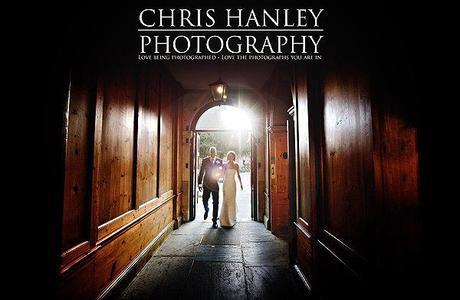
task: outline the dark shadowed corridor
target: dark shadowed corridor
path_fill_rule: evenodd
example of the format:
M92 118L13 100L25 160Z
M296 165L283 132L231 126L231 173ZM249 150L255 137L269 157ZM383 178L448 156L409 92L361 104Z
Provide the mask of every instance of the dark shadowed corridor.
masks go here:
M172 232L141 271L121 295L119 299L265 299L296 298L301 295L298 283L291 272L288 265L288 244L270 233L261 223L250 221L237 223L233 229L212 229L210 222L195 221L183 225L177 230Z
M32 299L306 299L419 299L432 285L431 280L439 274L427 272L431 264L440 264L430 248L442 248L437 239L432 207L445 208L443 199L433 194L433 177L446 177L430 169L439 162L432 155L431 128L433 121L422 114L422 96L425 92L425 69L406 59L419 51L417 45L401 47L407 35L394 34L408 26L412 10L398 12L390 5L374 8L347 3L347 7L311 5L315 12L325 8L319 20L322 31L312 25L296 35L325 33L319 60L228 60L223 56L208 60L139 60L140 36L169 34L170 28L147 28L139 22L140 5L95 8L78 3L59 17L49 31L56 39L50 52L48 79L46 139L48 146L46 176L34 169L29 179L46 178L47 202L29 201L41 204L44 213L33 212L46 226L34 223L29 226L41 232L21 231L18 237L25 240L34 235L40 238L39 244L28 242L28 255L46 263L46 267L18 269L23 272L38 268L47 280L47 296ZM224 226L227 212L231 211L233 225L235 206L238 223L232 229L212 228L212 198L208 219L204 220L203 192L206 200L210 189L216 195L219 189ZM212 177L212 186L200 181L200 171L215 154L219 158L212 171L205 172ZM280 6L293 12L308 13L309 4L299 1ZM237 4L212 3L224 22L227 8L237 12ZM243 191L238 182L235 198L230 168L241 172ZM261 28L260 34L273 38L278 33ZM62 25L62 42L57 39L56 24ZM183 7L173 1L176 9L166 11L174 15ZM196 28L183 28L185 34L195 34ZM208 28L201 28L204 36L215 34ZM160 8L150 7L153 19ZM262 15L265 8L255 8ZM22 191L32 190L24 184ZM34 160L43 160L32 153Z

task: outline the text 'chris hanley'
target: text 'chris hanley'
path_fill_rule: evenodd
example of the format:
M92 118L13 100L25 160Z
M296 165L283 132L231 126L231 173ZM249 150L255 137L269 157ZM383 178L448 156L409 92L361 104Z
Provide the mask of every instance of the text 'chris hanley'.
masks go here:
M139 14L139 21L140 53L168 54L172 53L191 54L212 53L255 54L306 54L311 53L318 54L320 50L320 44L324 37L324 30L320 25L325 9L314 9L298 8L296 9L227 9L223 10L209 9L144 9Z

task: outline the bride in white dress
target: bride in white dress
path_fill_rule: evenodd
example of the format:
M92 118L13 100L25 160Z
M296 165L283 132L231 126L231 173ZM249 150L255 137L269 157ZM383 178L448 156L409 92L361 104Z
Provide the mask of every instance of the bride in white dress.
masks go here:
M219 217L221 226L228 227L232 227L236 222L236 185L235 174L239 178L240 186L243 191L243 187L240 175L239 166L235 161L236 159L236 155L234 151L229 151L227 155L227 162L224 167L223 195L223 202L220 213L220 217Z

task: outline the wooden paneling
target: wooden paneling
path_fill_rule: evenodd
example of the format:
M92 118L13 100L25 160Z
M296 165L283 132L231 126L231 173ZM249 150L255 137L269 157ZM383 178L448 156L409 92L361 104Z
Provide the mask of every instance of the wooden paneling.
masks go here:
M173 166L175 166L174 175L174 194L177 195L175 199L175 207L174 212L175 226L180 226L183 216L182 208L182 204L184 192L182 188L182 172L184 167L183 164L183 149L182 145L183 119L183 104L181 94L179 91L176 91L177 99L174 99L176 103L176 108L174 120L174 124L178 127L174 131L175 150L175 154Z
M61 257L56 257L53 267L59 280L59 292L62 299L94 299L107 293L137 263L139 258L158 245L159 241L172 229L174 212L182 210L176 199L180 192L173 179L178 170L174 145L180 120L175 120L178 104L175 95L180 94L181 87L161 64L151 63L141 64L137 59L137 45L134 28L124 22L127 10L104 7L104 13L97 9L93 13L85 14L85 23L69 25L69 33L62 44L66 54L58 57L63 66L56 71L56 77L66 78L67 97L56 100L62 108L63 124L59 124L66 134L62 142L65 146L65 169L62 167L63 186L57 186L56 190L63 190L62 203L56 207L60 225L61 245L52 248L60 251Z
M171 86L165 84L166 82L162 80L161 87L162 94L161 101L160 128L160 149L159 156L160 154L159 167L159 194L161 195L169 190L173 189L172 183L173 170L172 166L173 160L173 134L172 130L173 126L173 95L173 90Z
M68 250L89 239L90 211L90 179L92 143L92 124L94 116L94 110L93 106L95 94L95 80L93 72L85 65L76 67L71 77L70 88L70 94L68 108L68 118L67 133L64 198L63 209L62 240L62 251Z
M95 269L95 265L94 260L92 260L82 266L76 271L72 272L68 272L65 277L61 280L59 289L59 293L60 299L89 299L92 297L89 295L94 295L95 275L96 277Z
M108 283L115 279L135 256L142 252L159 233L165 227L172 222L172 201L168 201L166 204L124 234L116 238L101 249L97 254L95 258L96 270L98 276L96 284L96 290L99 291L106 287ZM119 255L112 255L117 252Z
M94 255L85 261L66 272L63 276L61 286L61 292L62 298L69 299L94 299L106 289L110 283L116 280L130 262L134 260L167 226L172 227L172 197L170 199L149 215L122 234L115 237L104 242Z
M312 241L309 234L301 227L297 226L296 229L296 240L297 244L296 246L298 255L296 260L302 272L310 284L312 283L314 270L313 269L313 250Z
M103 224L133 208L133 162L134 136L134 118L136 95L136 75L132 67L126 67L120 66L115 63L114 65L107 64L104 69L103 102L100 163L99 181L100 185L98 190L99 208L99 224Z
M372 128L371 109L366 82L357 74L349 72L338 72L326 77L324 84L324 173L325 191L322 224L322 228L351 248L360 251L364 251L364 245L366 241L366 222L368 215L368 203L373 198L371 193L373 177L372 150Z
M138 94L139 103L138 110L138 125L137 152L136 201L137 207L158 196L157 191L158 149L159 115L160 109L159 100L160 96L159 85L159 74L156 72L145 72L143 73L146 78L141 83Z
M359 293L364 293L364 289L361 289L361 283L360 279L356 273L330 249L320 242L317 252L318 276L319 279L317 288L326 299L335 299L338 297L357 297ZM360 296L358 299L362 299Z
M420 221L419 168L417 129L400 95L392 95L398 88L383 84L369 85L369 74L354 66L330 65L321 77L308 76L308 92L302 92L307 76L296 76L294 86L297 93L293 93L296 114L295 119L299 145L297 183L299 185L297 211L302 216L303 190L311 190L311 221L307 225L301 217L297 221L295 262L311 285L313 293L328 298L366 295L372 288L385 286L382 279L390 278L396 282L398 287L410 286L412 279L406 276L417 271L410 269L420 264L422 232ZM308 149L302 147L303 139L308 139L310 154L310 169L314 169L309 182L303 177L308 166L300 162ZM302 126L307 126L307 130L302 130ZM310 100L309 105L301 106ZM310 77L315 77L313 83Z
M378 145L380 150L378 158L378 166L376 176L380 179L378 189L381 193L379 206L380 216L379 230L381 251L380 255L381 263L390 272L403 270L416 265L421 258L422 225L421 221L419 181L419 159L417 143L417 129L399 116L385 111L381 115L377 126L380 136Z
M294 81L291 87L294 107L291 111L295 127L294 141L290 143L295 149L292 159L291 165L295 170L292 171L296 178L290 182L294 199L290 202L297 207L293 208L294 214L292 219L294 230L295 250L291 263L296 265L301 272L306 281L307 289L313 289L315 277L315 267L314 242L316 225L314 196L318 189L313 185L317 182L312 177L316 176L314 167L316 163L311 153L313 144L311 125L312 119L315 123L317 131L318 129L318 113L312 115L310 101L318 101L318 99L310 99L310 93L306 74L297 71L294 75Z
M165 193L162 197L151 200L143 204L136 210L131 210L116 218L98 227L98 240L105 238L110 235L116 234L117 231L123 230L124 227L128 226L134 222L136 222L141 218L147 214L148 214L158 206L162 204L166 199L173 197L172 191L171 193Z
M67 299L89 299L108 292L137 260L140 255L155 245L161 234L173 228L174 210L180 211L180 206L175 207L178 188L174 189L173 178L177 162L173 158L175 132L178 128L174 121L177 105L173 95L180 88L170 77L164 76L160 85L161 72L165 71L159 67L142 69L123 61L114 60L112 64L101 66L97 81L88 70L75 69L74 86L71 96L68 130L69 134L66 161L66 195L64 199L62 259L60 268L61 278L60 294Z

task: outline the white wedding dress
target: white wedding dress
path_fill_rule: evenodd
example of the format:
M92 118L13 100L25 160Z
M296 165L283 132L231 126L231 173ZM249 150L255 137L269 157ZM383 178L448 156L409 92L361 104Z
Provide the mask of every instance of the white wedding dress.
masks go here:
M228 168L225 174L223 185L223 202L221 207L220 216L219 218L221 226L233 226L236 222L236 213L237 209L236 204L236 179L235 181L236 170Z

